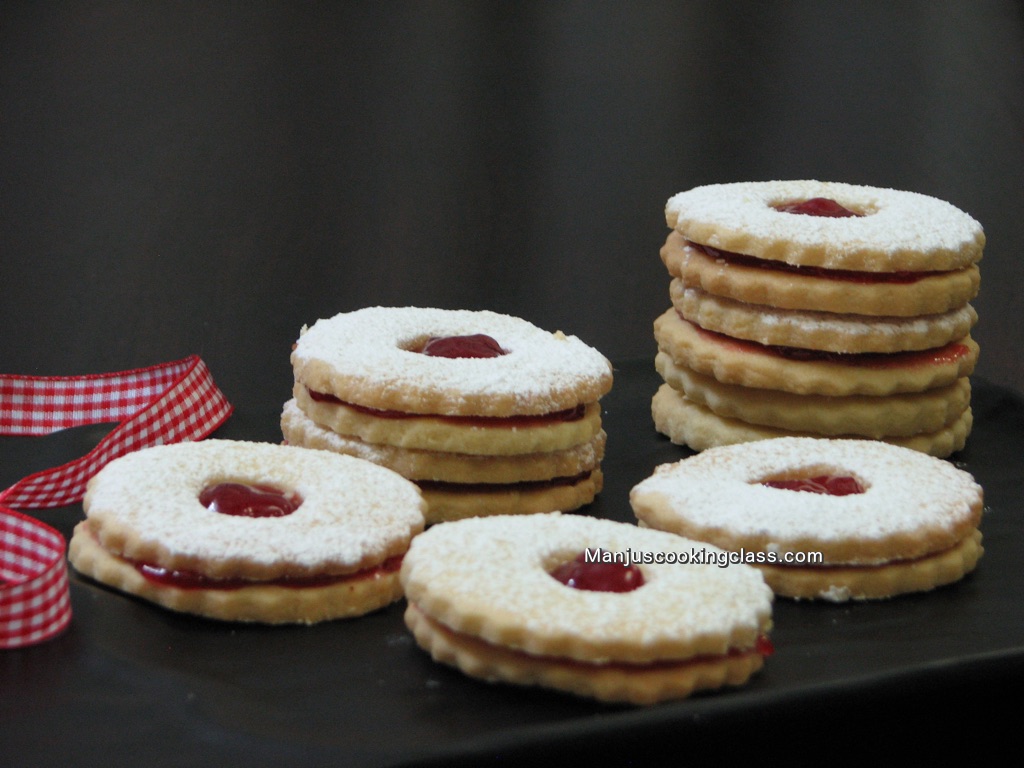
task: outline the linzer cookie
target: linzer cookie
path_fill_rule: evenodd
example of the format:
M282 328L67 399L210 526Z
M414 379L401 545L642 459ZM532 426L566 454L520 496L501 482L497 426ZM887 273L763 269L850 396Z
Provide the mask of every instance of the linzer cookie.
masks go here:
M696 405L709 409L722 417L782 430L832 436L851 434L873 439L910 437L940 431L966 412L971 392L969 379L962 376L949 385L907 394L893 394L885 399L885 408L878 408L878 398L862 395L839 397L803 394L733 385L676 365L662 352L655 359L656 367L668 386Z
M794 598L842 601L889 598L903 593L927 591L959 580L974 569L982 553L980 526L984 493L971 475L946 461L916 451L869 440L834 440L810 438L779 438L711 448L679 462L662 465L630 492L631 505L641 525L708 542L740 555L739 561L759 568L777 595Z
M810 181L772 181L706 185L672 196L666 206L666 223L689 241L725 252L801 267L855 271L855 281L865 280L863 273L903 273L955 272L979 262L986 238L976 220L947 202L917 193L832 182ZM777 213L808 216L795 222L778 218Z
M978 293L984 234L978 222L948 203L917 193L817 181L779 181L708 185L677 194L666 203L666 219L672 230L660 253L670 276L671 307L656 320L654 331L659 350L657 366L666 383L651 405L656 428L674 441L700 450L715 445L782 435L868 437L944 457L963 447L971 426L968 378L976 365L979 349L970 333L978 317L970 302Z
M949 385L973 372L979 353L979 345L969 336L937 348L895 353L823 353L791 347L781 348L738 339L704 329L684 319L671 308L656 319L654 327L658 347L676 364L713 377L724 383L800 394L833 396L856 395L886 396L895 393L913 393Z
M392 471L360 459L297 447L223 440L146 447L110 462L90 480L83 503L86 519L76 527L69 545L69 562L86 577L173 610L226 621L306 624L361 615L393 603L402 596L397 570L412 538L424 529L424 504L419 488Z
M698 245L676 231L669 235L661 251L662 260L670 274L681 279L687 287L698 287L713 295L723 296L754 305L803 310L816 310L875 316L912 316L938 314L963 305L976 295L980 286L980 272L977 264L946 271L874 273L807 267L763 259L746 258L741 254L724 251L709 245Z
M485 311L371 307L321 320L302 331L291 356L295 380L292 398L284 406L280 423L286 442L362 457L392 469L418 484L426 500L428 523L492 514L525 514L576 509L592 501L603 485L601 466L605 443L599 399L612 388L612 367L600 353L573 336L543 330L522 319Z
M745 303L707 293L697 288L684 288L681 280L675 279L669 284L673 306L681 317L706 330L739 339L754 340L763 345L827 351L845 354L902 352L938 348L966 337L977 321L977 314L972 305L964 304L946 312L912 317L869 317L848 313L778 309L768 306Z
M652 415L658 431L671 437L673 442L683 444L697 451L717 446L788 436L814 436L809 433L759 425L736 418L720 416L683 395L666 382L661 385L652 399ZM963 447L973 425L973 413L969 408L954 422L933 433L924 433L902 438L887 436L883 442L908 448L935 456L947 456Z
M668 533L586 516L553 513L527 516L497 516L468 519L435 526L415 539L402 565L401 580L408 599L405 620L419 645L438 661L484 681L539 686L602 701L643 705L687 696L696 691L741 685L760 669L771 650L770 640L772 593L757 570L742 564L724 568L709 556L696 563L695 551L725 555L724 551Z

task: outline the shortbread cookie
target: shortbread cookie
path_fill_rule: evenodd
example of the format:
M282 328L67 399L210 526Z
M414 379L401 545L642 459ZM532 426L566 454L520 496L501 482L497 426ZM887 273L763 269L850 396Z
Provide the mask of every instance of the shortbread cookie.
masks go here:
M605 442L599 399L611 389L613 369L601 354L574 337L544 331L524 320L490 312L374 307L321 320L302 333L291 356L295 375L293 396L281 418L287 442L357 455L389 466L420 485L428 505L429 524L472 516L573 510L592 501L604 484L599 465ZM288 407L294 407L313 424L300 424ZM574 459L594 459L569 470Z
M682 393L667 383L663 383L652 398L652 416L656 431L669 438L671 442L700 451L713 447L781 437L821 437L820 433L800 432L746 422L736 418L718 415L706 407L690 400ZM884 442L914 450L943 459L964 448L973 425L973 412L969 406L950 424L934 432L926 432L906 437L888 436L880 439ZM857 436L840 434L833 437L855 437Z
M722 383L803 394L838 396L855 395L885 395L902 392L917 392L950 384L973 372L979 353L978 345L970 335L939 348L909 352L841 354L821 353L793 348L771 347L737 339L702 329L683 319L673 307L655 320L654 333L659 349L669 355L676 364L713 377Z
M510 416L556 414L599 399L612 388L611 364L600 353L577 338L560 332L549 333L522 319L486 311L452 310L405 307L371 307L320 320L301 334L291 355L295 380L313 392L329 394L343 402L374 409L451 416ZM496 355L488 358L431 356L422 352L429 339L486 335L501 345Z
M831 182L796 180L704 185L675 195L666 204L666 223L689 241L725 251L802 266L873 272L958 270L980 261L986 237L979 223L950 203L917 193ZM835 204L850 215L837 215L840 211L815 211L816 215L803 215L789 211L809 201Z
M564 450L589 442L600 432L602 423L600 404L595 401L558 413L546 414L542 419L531 415L496 417L464 416L438 416L392 411L382 412L345 404L334 398L314 394L297 382L293 392L294 399L300 409L315 422L333 431L371 443L417 450L500 456Z
M760 567L777 595L837 601L883 598L909 592L926 591L958 580L974 568L983 551L979 541L984 492L971 475L948 462L911 450L873 441L780 438L710 449L675 463L662 465L631 490L630 501L639 523L744 554L742 561Z
M687 399L708 409L719 416L739 420L756 425L823 436L858 436L870 438L906 437L938 431L958 421L970 404L971 386L968 377L961 377L952 384L919 392L901 393L878 397L858 395L839 397L808 395L724 384L715 379L675 365L666 353L658 353L654 365L666 383L681 392Z
M386 466L418 484L427 503L426 522L430 524L486 514L527 514L557 510L572 511L592 502L604 485L600 465L604 455L606 435L602 429L591 441L566 450L516 455L481 455L408 449L346 437L315 423L300 410L294 399L285 403L281 423L283 435L288 443L351 455Z
M977 295L980 285L980 273L977 263L957 270L908 273L866 273L798 267L754 258L688 242L677 232L672 232L661 250L661 257L669 272L686 286L698 288L712 294L752 304L770 305L778 308L858 314L872 316L912 316L941 313L960 307Z
M948 203L915 193L818 181L779 181L710 185L683 192L668 200L665 219L672 230L660 252L671 277L671 308L655 320L658 372L678 394L659 390L651 404L657 429L674 441L698 448L785 435L866 437L909 446L940 456L961 448L971 425L969 377L977 364L979 347L970 334L978 318L970 301L978 294L984 233L977 221Z
M418 483L427 505L426 519L428 524L458 520L470 517L505 515L525 515L557 511L574 511L592 502L603 488L604 478L602 471L598 468L572 477L560 477L545 481L524 481L502 485L424 481Z
M709 294L698 288L686 288L678 278L670 283L670 296L674 307L684 319L699 327L735 338L772 346L781 346L841 353L888 352L912 351L939 347L967 336L977 321L977 313L971 304L964 304L948 312L910 317L870 317L860 314L782 309L764 305L751 304Z
M411 540L424 526L424 504L419 488L396 473L361 459L289 446L220 440L149 447L113 460L90 480L83 503L86 519L76 527L69 546L69 560L83 575L170 609L222 620L267 623L305 623L361 615L401 598L398 568Z
M477 454L410 449L348 437L318 424L299 408L296 400L286 401L282 412L281 427L285 440L291 444L348 454L388 467L414 482L425 481L477 484L511 484L573 477L596 470L604 458L607 436L603 429L590 440L563 450L503 455Z
M689 242L676 231L668 236L661 250L661 258L671 275L681 280L686 287L696 287L712 294L752 304L768 305L776 308L858 314L870 316L912 316L942 313L962 306L977 295L980 285L980 271L977 263L949 271L863 273L792 266L779 262L755 258Z
M694 552L727 554L720 550L666 533L606 520L555 513L520 517L476 518L435 526L416 538L402 565L401 578L408 601L406 622L419 644L437 660L485 681L542 686L603 701L645 704L686 696L695 691L745 683L762 665L770 646L766 639L771 623L771 591L755 569L740 565L725 568L709 562L695 563Z

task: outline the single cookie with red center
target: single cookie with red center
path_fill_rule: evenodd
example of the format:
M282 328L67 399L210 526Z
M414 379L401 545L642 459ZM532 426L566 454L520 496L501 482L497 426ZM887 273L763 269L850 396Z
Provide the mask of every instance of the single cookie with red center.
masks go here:
M599 399L612 388L612 368L604 356L575 337L545 331L524 320L487 311L371 307L321 320L302 331L291 355L295 381L291 398L283 408L281 426L286 442L365 457L389 467L419 484L428 503L428 523L489 514L516 514L575 509L591 501L604 485L600 465L605 443Z
M910 449L867 440L833 440L814 438L775 438L713 448L678 462L662 465L631 490L630 503L641 525L706 542L744 556L742 560L760 569L776 594L786 597L840 601L886 598L905 593L926 591L957 581L973 570L982 554L980 526L984 492L971 475L946 461Z
M807 433L813 436L862 435L925 447L931 453L960 449L970 429L970 409L961 397L980 351L970 332L978 318L970 302L978 293L985 235L979 223L949 203L916 193L830 182L798 180L705 185L674 195L666 204L666 220L671 230L660 255L671 277L671 308L654 321L659 353L677 375L665 377L680 403L661 393L653 405L657 430L687 445L694 431L684 413L696 410L700 415L701 447L727 444L748 435ZM874 397L875 425L893 425L892 431L864 430L861 403L856 406L858 422L842 423L842 414L855 412L844 405L823 419L817 405L824 398L851 398ZM914 410L932 409L937 398L959 407L940 423L924 418L909 436L906 401L916 395ZM678 383L703 377L716 380L699 390L716 396L694 400L695 387L680 387ZM763 407L751 408L751 401L770 402L772 418L765 421ZM828 421L830 428L819 431L815 424ZM735 404L721 394L737 393Z
M69 561L84 576L173 610L226 621L310 624L326 620L358 616L386 606L402 597L398 568L412 538L424 529L424 502L417 487L394 472L361 459L289 446L214 439L145 448L111 461L89 481L83 504L87 518L77 526L69 544Z
M667 225L680 233L686 240L724 252L793 266L870 273L928 272L958 270L980 261L986 237L977 221L948 202L915 192L815 180L744 182L706 185L673 195L666 204Z
M416 538L402 565L401 578L408 601L405 619L418 644L436 660L485 681L540 686L598 700L643 705L687 696L696 691L744 684L762 666L770 647L772 593L757 570L743 565L721 567L722 550L666 533L584 516L550 513L528 516L498 516L468 519L434 526Z

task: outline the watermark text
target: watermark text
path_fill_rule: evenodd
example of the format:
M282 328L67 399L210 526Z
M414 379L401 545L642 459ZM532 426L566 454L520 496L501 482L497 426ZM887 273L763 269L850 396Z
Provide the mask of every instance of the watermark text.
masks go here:
M823 563L823 556L821 552L788 552L765 550L724 550L707 547L693 547L688 550L668 551L653 551L628 548L624 550L616 551L587 547L584 552L584 562L595 563L617 563L624 566L644 564L714 565L720 567L742 564L751 565L819 565Z

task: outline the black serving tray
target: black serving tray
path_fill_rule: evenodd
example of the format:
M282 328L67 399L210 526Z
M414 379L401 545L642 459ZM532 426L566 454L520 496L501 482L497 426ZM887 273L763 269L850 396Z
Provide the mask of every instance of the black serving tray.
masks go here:
M609 706L549 691L483 683L432 662L412 641L402 622L402 602L367 617L312 626L277 628L226 624L177 615L71 574L73 622L66 634L39 646L0 652L0 764L7 766L279 766L513 764L540 755L586 764L653 764L667 754L672 763L753 755L837 763L880 750L881 739L900 738L921 750L983 737L986 751L1002 733L998 696L1017 693L1024 678L1024 577L1018 561L1023 550L1024 403L1017 393L975 380L973 399L976 425L965 450L951 459L974 474L985 490L984 555L977 570L961 582L930 593L871 603L839 605L776 600L773 639L776 652L749 685L648 708ZM690 454L654 432L648 405L659 381L650 360L617 365L614 390L604 400L608 442L605 491L584 513L633 523L627 493L658 465ZM42 438L0 438L0 488L31 472L79 457L107 430L90 426ZM235 413L217 437L279 441L278 414ZM76 506L33 513L68 536L83 512Z

